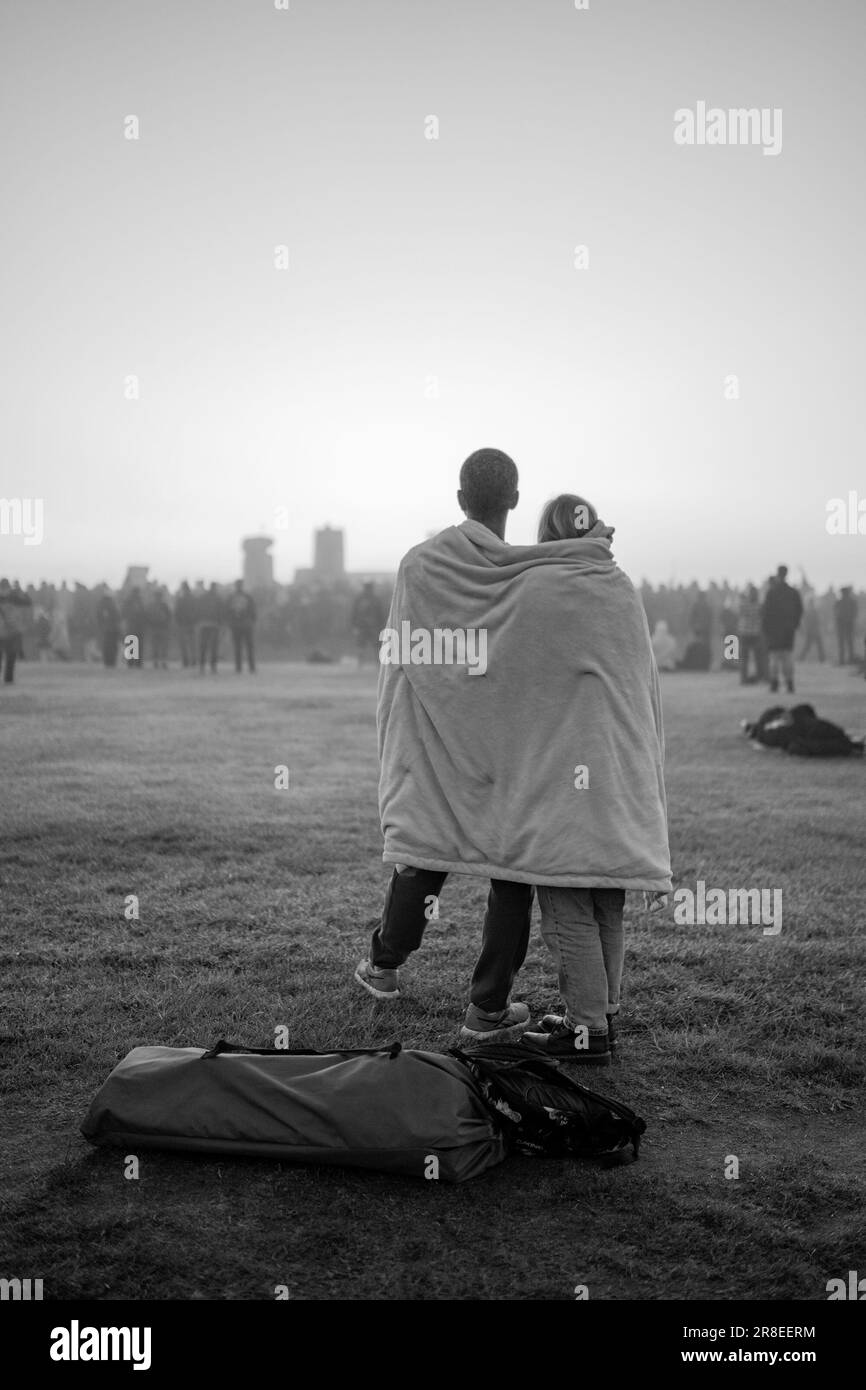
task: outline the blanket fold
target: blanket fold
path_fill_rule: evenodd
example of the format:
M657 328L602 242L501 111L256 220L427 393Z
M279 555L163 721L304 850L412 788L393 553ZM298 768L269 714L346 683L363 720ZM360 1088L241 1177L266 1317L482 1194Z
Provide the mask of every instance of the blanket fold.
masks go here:
M644 609L633 585L612 559L609 540L587 538L511 547L475 520L447 529L407 553L399 569L388 622L381 639L378 711L380 770L379 796L386 862L522 882L669 891L671 886L663 769L663 736L659 684Z

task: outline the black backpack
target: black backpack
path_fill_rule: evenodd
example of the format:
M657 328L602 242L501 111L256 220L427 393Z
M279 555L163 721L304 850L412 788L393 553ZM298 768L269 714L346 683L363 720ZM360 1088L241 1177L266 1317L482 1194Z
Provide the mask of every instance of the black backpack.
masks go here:
M599 1160L604 1168L631 1163L638 1158L640 1139L646 1128L645 1121L624 1104L597 1093L577 1082L557 1059L534 1055L528 1046L520 1044L486 1044L475 1049L449 1049L471 1072L488 1104L496 1114L505 1140L514 1151L531 1156L592 1158Z

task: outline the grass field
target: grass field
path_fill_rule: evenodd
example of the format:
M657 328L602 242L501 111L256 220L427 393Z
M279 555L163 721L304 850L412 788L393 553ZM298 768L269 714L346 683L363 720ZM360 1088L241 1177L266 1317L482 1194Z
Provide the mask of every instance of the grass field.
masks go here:
M630 915L620 1062L580 1078L633 1104L649 1125L640 1162L620 1170L516 1157L462 1188L348 1171L144 1154L139 1181L124 1180L122 1154L92 1151L77 1132L90 1098L116 1061L135 1044L208 1045L221 1036L263 1047L285 1023L294 1046L366 1045L398 1037L407 1045L443 1048L456 1039L478 936L484 886L453 878L443 891L441 916L404 972L405 997L378 1005L351 982L386 885L376 807L375 672L276 665L251 678L22 665L17 686L0 691L3 1130L1 1275L45 1279L45 1298L265 1299L284 1283L295 1299L570 1300L581 1282L592 1299L826 1299L826 1280L865 1268L862 1100L864 923L866 916L866 765L858 760L819 763L752 751L737 723L770 701L726 675L666 677L667 779L675 882L783 889L784 926L775 938L755 926L688 926ZM866 728L866 684L844 673L806 666L797 693L852 730ZM536 930L515 994L540 1011L557 1002L555 978ZM274 791L275 765L290 767L290 791ZM128 894L140 898L139 920L123 915ZM725 1178L727 1155L739 1158L739 1179Z

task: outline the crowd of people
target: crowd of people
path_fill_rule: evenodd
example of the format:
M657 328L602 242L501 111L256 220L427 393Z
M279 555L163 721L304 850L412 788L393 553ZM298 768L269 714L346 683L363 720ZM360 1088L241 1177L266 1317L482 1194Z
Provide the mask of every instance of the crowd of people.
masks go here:
M200 672L217 672L227 637L236 670L254 670L259 649L268 657L329 662L354 652L361 662L377 662L379 634L387 621L388 598L369 580L359 590L347 584L310 583L280 586L250 594L240 579L231 586L183 582L174 594L158 582L112 590L106 585L22 585L4 578L0 583L0 664L6 684L13 680L17 660L89 661L164 669L171 663ZM795 589L781 569L759 589L752 583L739 590L726 585L641 586L640 593L650 626L657 663L661 670L738 669L743 682L790 679L790 660L837 660L840 666L858 662L864 645L857 623L866 613L866 593L857 598L851 585L819 595L806 581ZM738 639L735 650L726 644L732 635Z
M361 663L378 660L378 637L387 617L387 601L369 580L358 591L346 585L303 584L250 593L239 579L230 587L199 581L193 586L184 580L174 595L161 583L132 584L113 592L106 583L92 587L43 584L23 587L19 581L0 580L0 668L5 683L12 683L17 661L95 661L107 666L168 668L170 662L198 672L217 672L227 636L236 671L254 671L260 642L268 656L327 662L354 648Z
M173 600L165 587L156 585L142 593L141 586L132 586L119 603L104 585L96 605L96 619L102 660L105 666L116 666L122 643L124 657L132 666L141 666L147 651L155 668L167 669L171 635L175 631L182 666L217 672L221 628L226 627L230 634L236 671L242 672L245 658L249 671L255 671L254 634L257 613L255 601L238 579L229 594L223 594L215 581L207 587L201 581L193 590L185 580Z
M58 588L48 585L27 588L0 579L0 650L5 658L4 681L12 681L16 659L29 656L37 660L99 660L107 667L116 667L119 661L136 669L149 660L155 668L166 669L175 650L183 667L217 670L222 630L230 634L236 670L255 670L254 635L257 614L255 601L239 579L227 593L216 584L191 586L185 581L173 597L163 584L133 585L115 594L104 583L90 590L79 584L70 592L65 582Z
M852 585L843 586L838 594L832 587L821 596L804 580L800 589L788 583L788 568L782 564L760 589L751 582L739 592L727 586L653 589L644 583L641 592L651 628L654 653L659 670L708 671L715 668L738 670L742 684L767 681L772 692L778 690L783 679L789 692L794 688L794 661L812 659L823 664L832 650L831 639L834 635L836 659L839 666L858 664L864 639L858 637L858 614L861 610Z

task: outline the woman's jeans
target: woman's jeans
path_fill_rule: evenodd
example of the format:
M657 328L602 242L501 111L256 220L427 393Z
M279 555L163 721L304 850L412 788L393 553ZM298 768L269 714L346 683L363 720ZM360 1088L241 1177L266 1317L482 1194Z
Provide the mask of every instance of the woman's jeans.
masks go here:
M620 889L592 888L570 888L539 886L537 890L541 914L542 936L557 965L561 995L566 1008L566 1022L573 1028L584 1026L591 1032L606 1032L608 1014L616 1014L619 1008L624 952L623 912L626 891Z

